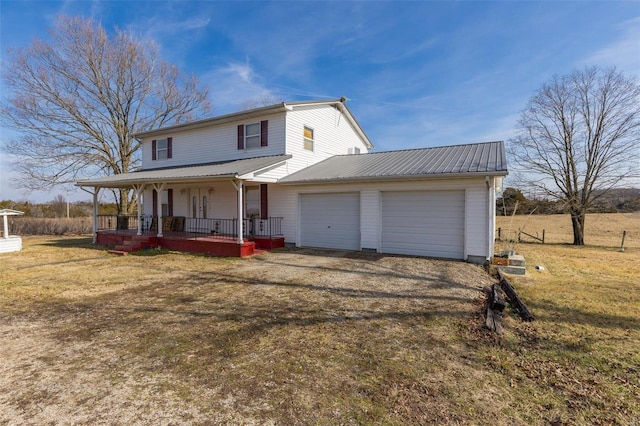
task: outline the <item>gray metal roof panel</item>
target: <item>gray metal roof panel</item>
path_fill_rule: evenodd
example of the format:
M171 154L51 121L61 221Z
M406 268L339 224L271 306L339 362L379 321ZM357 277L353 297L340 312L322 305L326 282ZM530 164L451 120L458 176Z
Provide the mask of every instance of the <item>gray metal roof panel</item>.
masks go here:
M297 183L331 181L348 180L363 180L393 178L422 177L445 177L449 175L480 174L503 175L508 174L503 141L493 142L384 152L353 155L344 155L331 157L321 162L305 168L278 181L282 183Z
M105 187L118 187L129 186L140 183L157 182L164 182L180 181L192 179L201 179L222 178L227 177L231 178L254 172L274 165L291 158L291 155L278 155L228 161L214 164L195 166L169 168L145 170L93 179L78 181L76 186Z

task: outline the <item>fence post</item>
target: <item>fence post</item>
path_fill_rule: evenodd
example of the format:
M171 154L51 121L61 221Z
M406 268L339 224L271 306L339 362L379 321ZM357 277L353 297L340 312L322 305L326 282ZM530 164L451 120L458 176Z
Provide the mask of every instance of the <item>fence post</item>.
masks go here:
M502 241L501 236L501 229L499 226L498 231L498 241Z
M620 251L624 252L624 243L626 235L626 230L623 230L622 238L621 247Z
M542 244L546 243L545 242L545 229L543 229L542 234Z

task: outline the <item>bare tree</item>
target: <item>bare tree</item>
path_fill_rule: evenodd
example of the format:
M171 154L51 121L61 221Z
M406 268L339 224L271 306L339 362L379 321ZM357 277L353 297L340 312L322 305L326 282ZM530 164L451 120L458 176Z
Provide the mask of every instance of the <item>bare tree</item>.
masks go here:
M36 39L29 47L9 51L3 69L4 83L11 93L2 105L3 123L19 131L19 136L5 143L4 150L16 157L15 167L21 174L20 186L31 189L45 189L72 182L82 178L130 172L140 164L140 143L133 137L137 132L191 120L210 110L207 90L200 87L196 77L181 73L176 67L161 60L155 43L135 39L131 34L117 29L111 37L101 25L90 19L61 16L50 31L51 42ZM128 212L132 207L130 190L114 192L119 212Z
M246 110L273 105L283 101L278 98L278 97L270 93L263 93L255 97L244 100L240 105L240 110Z
M640 150L640 87L633 78L628 78L614 68L605 70L593 67L575 71L568 75L551 77L530 99L520 118L518 125L519 135L509 142L509 152L520 168L525 171L525 182L553 198L564 201L570 213L573 227L574 245L584 245L585 213L595 200L628 176L637 173L637 161Z
M60 218L66 216L68 201L62 194L58 194L49 203L51 207L51 210L55 217Z

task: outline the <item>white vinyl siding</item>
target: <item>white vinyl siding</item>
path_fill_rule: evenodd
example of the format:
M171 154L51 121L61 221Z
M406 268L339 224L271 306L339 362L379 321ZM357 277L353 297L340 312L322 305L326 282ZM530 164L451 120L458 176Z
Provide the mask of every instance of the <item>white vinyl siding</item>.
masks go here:
M400 192L382 192L382 236L381 248L383 253L403 254L460 259L464 257L465 191L402 191Z
M360 250L360 200L359 193L325 193L323 194L302 194L300 200L300 213L301 245L308 247L335 248L335 249Z
M382 193L400 191L436 191L465 193L464 204L459 211L452 214L464 216L464 251L461 258L485 258L490 253L488 236L487 206L488 194L484 178L474 179L391 182L352 183L336 185L302 185L298 186L280 185L269 185L270 216L284 217L282 224L282 230L286 243L301 245L299 219L299 198L308 193L355 192L360 192L360 216L361 248L381 251L382 215Z
M173 136L172 141L172 158L162 161L161 167L172 167L193 165L257 157L262 156L280 155L285 154L285 112L261 117L260 120L268 120L268 146L260 147L260 125L258 121L258 148L238 150L237 141L237 126L255 123L255 119L233 122L210 127L179 132L174 130L169 134L146 138L143 143L143 154L142 169L151 169L161 166L156 162L152 161L152 139L165 139L169 136Z
M286 154L292 154L293 158L288 161L288 173L294 172L323 160L334 155L347 155L349 148L359 147L362 153L367 153L367 147L354 129L342 113L334 107L329 105L317 106L296 107L287 114L286 125L287 141ZM313 129L313 151L304 148L303 138L305 126Z
M301 185L297 186L269 184L269 217L282 217L282 231L286 243L300 245L307 244L302 233L302 199L309 196L321 199L325 196L347 193L353 194L354 200L358 197L358 216L351 219L352 243L351 250L369 249L382 251L382 216L383 194L393 192L418 192L422 191L464 194L464 204L458 209L450 211L452 217L463 215L464 241L464 253L459 258L486 258L491 251L491 235L488 213L488 199L489 195L484 178L474 179L392 182L353 183L336 185ZM200 184L193 185L205 189L209 207L206 215L211 218L237 218L237 192L229 180L209 184L204 187ZM189 216L191 185L173 186L175 216ZM144 192L144 214L152 214L152 195L150 189ZM325 204L316 202L316 216L326 212ZM417 220L412 216L406 220L409 225L415 224Z

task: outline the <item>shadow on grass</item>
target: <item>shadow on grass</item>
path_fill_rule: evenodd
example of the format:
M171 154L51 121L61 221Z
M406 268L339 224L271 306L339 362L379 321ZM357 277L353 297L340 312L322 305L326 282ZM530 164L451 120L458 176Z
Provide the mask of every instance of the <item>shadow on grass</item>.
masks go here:
M394 270L378 271L356 271L365 275L369 273L376 276L377 282L372 288L358 288L349 281L349 275L354 271L323 266L317 274L313 271L304 274L305 279L281 280L267 278L269 268L296 267L300 265L280 264L275 262L265 267L266 278L242 277L243 271L192 271L178 281L157 280L150 284L93 298L87 297L81 302L53 301L37 311L47 319L47 311L55 318L79 317L82 321L73 321L74 336L91 339L94 331L109 329L127 334L131 331L144 332L143 328L172 330L179 333L193 334L204 333L207 340L213 339L221 346L227 341L268 335L270 329L286 327L304 327L341 324L349 327L389 320L391 328L399 326L410 332L418 324L428 327L430 321L440 318L454 318L463 320L475 314L473 289L437 274L428 278L409 273L401 274ZM340 273L335 285L329 284L320 275L326 270ZM464 288L469 295L449 293L441 287ZM401 278L416 281L396 288L393 282ZM257 288L273 287L274 292L264 293ZM361 333L371 332L368 324ZM68 338L76 338L66 333L62 333Z
M528 301L527 305L532 311L538 320L549 322L586 325L598 328L619 329L640 330L640 321L638 317L630 317L601 313L589 312L576 308L572 308L558 305L550 301L539 302L535 302Z
M82 248L104 250L107 248L103 245L93 244L92 236L71 236L64 238L58 238L54 236L50 236L52 238L37 244L39 245L62 248Z
M383 276L391 280L396 279L410 279L420 281L424 283L429 283L434 287L446 287L477 290L476 288L468 285L461 284L456 280L437 269L437 266L446 266L448 262L456 263L463 267L472 266L465 263L447 259L434 259L430 258L429 261L435 262L434 274L430 276L426 276L421 274L411 273L411 271L395 269L377 262L386 258L409 259L412 257L380 254L370 254L358 252L330 251L326 257L338 257L348 259L363 260L362 266L371 268L370 270L356 269L346 269L334 264L329 266L319 265L306 265L302 263L295 263L283 261L276 257L255 257L256 261L268 266L275 267L283 267L314 270L319 273L326 272L337 272L357 275L378 277ZM324 256L316 251L309 253L302 248L300 252L292 251L292 253L317 256Z

